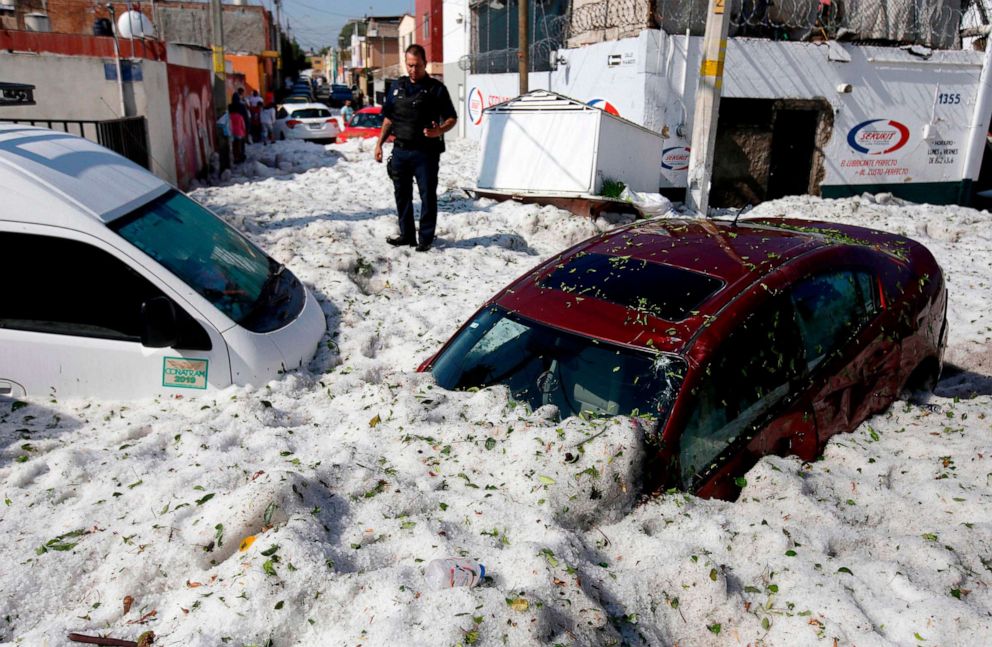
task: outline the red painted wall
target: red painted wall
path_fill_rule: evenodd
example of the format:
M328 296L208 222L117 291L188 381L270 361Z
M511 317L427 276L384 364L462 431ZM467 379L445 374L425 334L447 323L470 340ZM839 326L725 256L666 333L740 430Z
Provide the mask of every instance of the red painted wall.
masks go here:
M210 154L215 148L215 124L210 71L169 64L168 69L169 99L173 117L173 139L175 151L177 178L180 188L186 189L194 178L204 175L208 171Z
M50 53L68 55L105 57L113 60L114 54L114 45L113 38L79 34L66 34L50 32L36 32L0 30L0 49L21 52ZM134 51L132 55L130 39L119 39L120 55L123 59L133 57L164 61L166 59L165 44L160 41L146 40L135 40Z
M416 26L414 36L414 42L422 45L426 50L429 62L443 63L443 27L442 0L415 0L415 12ZM425 14L429 17L428 24L428 33L425 38L424 21Z

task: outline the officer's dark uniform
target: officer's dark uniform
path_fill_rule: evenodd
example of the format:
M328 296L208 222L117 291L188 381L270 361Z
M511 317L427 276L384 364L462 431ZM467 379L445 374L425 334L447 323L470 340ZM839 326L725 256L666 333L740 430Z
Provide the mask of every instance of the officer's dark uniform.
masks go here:
M391 131L395 139L387 170L394 183L394 191L399 221L400 237L410 245L417 242L412 195L412 179L416 178L421 201L419 241L421 245L429 245L433 242L437 215L437 190L439 158L444 149L443 137L430 139L423 134L424 129L436 126L457 115L446 88L441 82L428 75L417 82L411 81L409 77L402 77L393 83L384 101L383 115L392 121Z

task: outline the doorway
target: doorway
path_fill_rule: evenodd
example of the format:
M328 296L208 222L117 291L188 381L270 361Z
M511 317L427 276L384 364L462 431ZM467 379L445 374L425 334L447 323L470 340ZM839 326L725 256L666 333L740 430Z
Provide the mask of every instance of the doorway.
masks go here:
M754 99L727 98L721 101L710 198L710 204L715 207L737 208L789 195L808 194L818 195L824 173L822 150L832 132L833 112L826 100Z

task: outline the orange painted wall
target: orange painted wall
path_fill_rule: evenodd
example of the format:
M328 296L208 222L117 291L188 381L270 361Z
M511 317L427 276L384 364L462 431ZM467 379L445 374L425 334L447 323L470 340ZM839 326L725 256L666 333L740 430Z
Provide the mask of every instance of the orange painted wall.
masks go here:
M246 91L249 95L253 90L257 90L260 94L264 96L265 92L269 90L268 83L268 76L266 73L266 64L264 60L259 57L252 55L239 55L229 54L224 57L227 61L231 62L234 73L244 75L244 82Z

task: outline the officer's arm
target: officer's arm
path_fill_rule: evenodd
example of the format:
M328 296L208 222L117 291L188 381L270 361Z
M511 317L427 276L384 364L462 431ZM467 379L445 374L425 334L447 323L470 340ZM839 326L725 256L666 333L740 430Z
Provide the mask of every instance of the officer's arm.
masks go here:
M382 145L389 133L392 125L392 119L385 117L375 146L374 153L375 160L378 162L382 162Z
M440 137L446 132L450 131L457 123L457 115L446 88L442 85L436 95L436 101L438 102L440 115L443 119L442 123L431 128L425 129L424 133L426 137L435 138Z
M440 125L430 128L425 129L424 132L425 136L429 138L438 138L444 133L452 129L457 124L457 117L449 117L443 121Z

